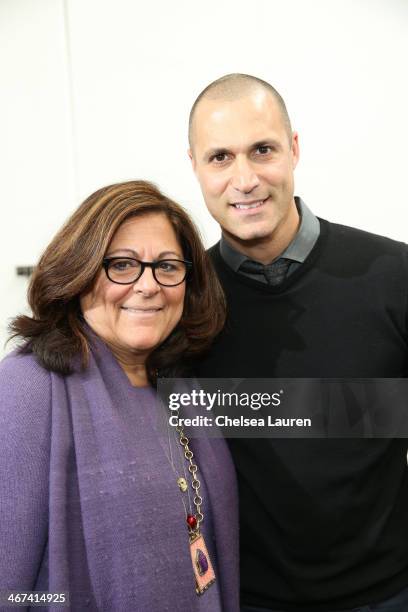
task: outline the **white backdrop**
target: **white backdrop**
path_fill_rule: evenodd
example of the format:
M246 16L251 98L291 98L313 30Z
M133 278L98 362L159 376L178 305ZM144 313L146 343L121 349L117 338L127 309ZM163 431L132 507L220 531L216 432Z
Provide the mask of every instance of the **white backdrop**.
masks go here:
M246 72L270 81L285 98L293 125L300 135L301 159L296 172L296 191L318 215L408 242L408 217L405 192L408 131L407 110L408 0L284 0L188 0L139 2L132 0L0 0L0 73L2 92L0 99L0 165L2 176L0 263L0 356L3 352L8 318L25 309L26 279L15 276L15 266L34 264L45 245L72 210L92 191L112 182L134 178L150 179L192 212L208 245L218 240L219 230L207 213L187 158L187 118L192 101L207 83L228 72Z

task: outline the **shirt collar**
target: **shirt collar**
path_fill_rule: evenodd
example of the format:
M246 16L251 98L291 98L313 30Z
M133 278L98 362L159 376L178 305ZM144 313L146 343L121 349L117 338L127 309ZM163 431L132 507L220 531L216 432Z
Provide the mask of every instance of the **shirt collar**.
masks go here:
M320 232L320 224L317 218L299 196L295 196L295 201L300 217L300 225L297 233L292 241L288 246L275 260L282 257L296 262L303 263L311 251L319 236ZM220 252L223 259L234 271L238 271L242 263L249 258L235 249L226 239L223 234L220 243Z

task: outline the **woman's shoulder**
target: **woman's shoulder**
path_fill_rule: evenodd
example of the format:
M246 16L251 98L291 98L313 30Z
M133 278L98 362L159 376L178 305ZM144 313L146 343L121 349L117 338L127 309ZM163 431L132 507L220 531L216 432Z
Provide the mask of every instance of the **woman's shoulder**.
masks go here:
M0 362L0 381L7 380L11 377L13 379L19 378L24 379L19 382L28 381L27 377L33 382L45 384L50 380L50 372L43 367L39 362L36 356L30 352L23 352L19 349L15 349L3 358Z
M17 349L4 358L0 363L0 389L1 407L3 414L10 410L14 412L18 409L20 413L28 410L35 412L49 408L51 396L51 373L41 366L34 355L30 353L21 353Z

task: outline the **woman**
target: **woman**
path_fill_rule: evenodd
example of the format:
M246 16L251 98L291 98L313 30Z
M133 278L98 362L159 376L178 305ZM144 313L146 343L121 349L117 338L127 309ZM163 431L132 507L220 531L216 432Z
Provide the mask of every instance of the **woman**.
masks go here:
M28 297L33 315L16 317L11 329L24 343L0 364L1 427L0 432L0 591L43 591L68 594L71 610L212 612L238 609L236 492L233 466L223 440L196 440L185 448L180 443L180 433L169 427L164 436L157 430L154 412L156 379L163 375L182 375L191 360L207 348L224 323L224 299L192 222L184 210L146 182L134 181L103 188L87 198L46 249L33 275ZM182 449L194 452L191 461L187 461ZM199 471L187 469L192 462Z

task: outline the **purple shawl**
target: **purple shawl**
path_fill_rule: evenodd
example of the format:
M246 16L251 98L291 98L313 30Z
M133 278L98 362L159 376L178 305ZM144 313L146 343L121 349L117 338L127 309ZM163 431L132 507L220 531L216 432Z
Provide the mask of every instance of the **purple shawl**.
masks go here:
M215 557L217 588L212 587L200 597L196 595L182 504L172 469L152 425L152 408L156 397L151 388L133 388L113 355L103 342L97 341L92 351L89 368L66 377L42 369L32 355L10 355L0 363L0 590L45 590L56 593L69 591L71 610L86 610L160 612L167 610L185 612L214 612L219 609L219 595L225 612L239 612L237 495L234 469L225 441L204 439L191 441L202 482L205 515L203 532Z

